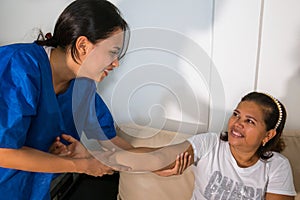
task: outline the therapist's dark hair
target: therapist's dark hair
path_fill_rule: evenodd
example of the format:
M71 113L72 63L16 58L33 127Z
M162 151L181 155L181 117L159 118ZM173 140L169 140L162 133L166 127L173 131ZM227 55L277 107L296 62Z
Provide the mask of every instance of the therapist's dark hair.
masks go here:
M261 107L263 112L264 122L266 126L266 131L273 129L276 127L276 123L278 122L279 116L280 115L278 106L274 100L271 96L263 93L257 92L251 92L243 97L240 102L246 101L250 101L255 103ZM278 100L277 101L281 107L282 118L277 128L276 129L276 135L264 145L261 145L258 149L256 153L261 159L266 160L271 157L273 156L272 151L281 152L285 147L284 141L282 140L281 136L284 128L287 115L286 110L283 104ZM221 139L227 141L228 141L228 133L223 133L225 134L221 134Z
M124 34L124 38L123 47L119 55L119 59L123 57L127 49L129 37L129 28L127 23L122 17L120 12L117 7L108 1L104 0L76 0L66 7L59 17L56 23L54 30L53 36L46 35L46 40L42 33L39 36L36 42L41 46L45 46L60 47L64 49L70 48L72 57L76 63L77 62L78 54L76 47L76 41L78 37L82 36L86 36L89 41L94 44L101 40L106 39L111 36L113 32L119 29L123 30Z

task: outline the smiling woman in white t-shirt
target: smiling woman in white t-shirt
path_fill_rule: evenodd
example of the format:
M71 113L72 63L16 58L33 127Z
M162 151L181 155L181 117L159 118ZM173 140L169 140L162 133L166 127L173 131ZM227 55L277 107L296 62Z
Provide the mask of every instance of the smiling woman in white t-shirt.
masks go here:
M286 111L282 103L278 100L270 95L257 92L251 92L242 98L229 120L227 132L221 134L211 133L199 134L192 137L182 143L157 149L143 148L135 148L130 151L117 151L110 159L110 161L131 167L133 171L153 171L164 168L168 168L175 165L175 161L176 155L182 155L182 152L187 152L190 156L191 163L186 156L182 156L183 160L178 170L179 175L188 165L195 164L195 186L192 198L193 200L212 199L217 200L221 199L228 200L242 199L253 200L263 199L272 200L288 200L293 199L296 194L293 182L292 172L288 159L279 153L283 150L284 146L281 136L286 120Z

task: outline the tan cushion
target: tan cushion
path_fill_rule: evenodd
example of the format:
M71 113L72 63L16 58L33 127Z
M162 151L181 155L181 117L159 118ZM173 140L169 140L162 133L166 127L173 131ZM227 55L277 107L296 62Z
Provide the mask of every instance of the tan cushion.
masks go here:
M176 199L185 200L190 200L194 186L194 175L190 166L181 176L161 177L152 173L134 173L122 172L120 173L119 190L119 199L124 200L156 200L160 199L167 200L172 200ZM177 143L183 141L192 135L173 132L172 131L160 130L133 125L122 125L117 128L117 134L136 147L139 146L158 147Z
M288 158L292 167L293 173L294 182L296 190L298 194L296 198L296 200L300 200L300 154L300 131L285 131L282 136L286 145L286 147L282 153L284 155Z
M165 177L161 177L156 175L152 173L139 174L127 173L123 173L125 172L120 173L119 190L119 195L120 199L125 200L160 200L158 199L167 200L172 200L176 199L185 200L190 200L192 193L194 185L194 178L193 174L190 168L181 175L179 176Z
M117 133L119 136L123 138L134 146L136 147L143 146L147 145L147 147L157 147L166 146L166 145L179 143L185 140L190 137L192 136L184 133L180 133L166 130L159 130L154 128L135 125L129 124L123 124L116 127Z

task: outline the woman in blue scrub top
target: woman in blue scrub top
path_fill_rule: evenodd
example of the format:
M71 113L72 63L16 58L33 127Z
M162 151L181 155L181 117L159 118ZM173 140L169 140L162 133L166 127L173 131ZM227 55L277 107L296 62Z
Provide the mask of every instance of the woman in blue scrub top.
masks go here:
M50 199L49 188L54 173L72 172L100 176L113 173L115 169L107 166L91 156L84 154L68 154L67 148L65 156L57 155L51 146L55 141L66 140L70 148L76 146L82 130L90 137L104 141L109 141L124 149L132 147L128 143L116 136L113 119L107 107L101 98L96 92L95 81L100 82L109 72L119 65L118 61L124 53L126 40L125 38L128 27L117 8L108 1L100 0L76 0L65 9L59 17L55 26L53 37L49 37L45 40L38 40L32 43L24 44L14 44L0 47L0 168L0 199L10 199L14 200L25 199L36 200ZM64 144L59 148L66 148Z

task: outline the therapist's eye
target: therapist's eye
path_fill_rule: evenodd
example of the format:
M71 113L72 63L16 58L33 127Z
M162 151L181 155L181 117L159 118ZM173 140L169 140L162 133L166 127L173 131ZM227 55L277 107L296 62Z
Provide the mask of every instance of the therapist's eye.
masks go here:
M114 57L118 57L119 55L119 51L110 51L111 56Z

